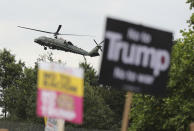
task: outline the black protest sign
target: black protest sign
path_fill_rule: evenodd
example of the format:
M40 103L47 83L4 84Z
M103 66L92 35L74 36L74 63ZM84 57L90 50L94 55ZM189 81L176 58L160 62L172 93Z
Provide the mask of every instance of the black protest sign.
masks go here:
M172 33L144 26L113 19L108 18L106 24L105 36L105 41L102 62L101 61L100 77L99 82L107 85L111 85L116 88L123 89L127 91L146 93L156 95L165 95L165 89L168 77L168 72L170 64L170 55L172 44Z

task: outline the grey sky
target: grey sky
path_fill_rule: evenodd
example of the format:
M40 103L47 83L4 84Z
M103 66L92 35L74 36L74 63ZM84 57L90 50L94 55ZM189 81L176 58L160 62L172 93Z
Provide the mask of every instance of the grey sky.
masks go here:
M180 36L179 30L187 27L186 20L188 20L192 12L186 2L186 0L113 0L1 0L0 3L0 40L0 49L5 48L11 50L13 54L15 54L18 59L25 61L28 66L32 66L40 54L46 53L41 46L34 43L33 39L39 36L50 36L50 35L17 28L18 25L36 28L51 31L55 31L60 23L62 26L61 33L87 34L96 36L95 39L99 42L103 39L105 20L107 16L109 16L120 19L161 29L173 32L175 38L179 38ZM53 51L55 59L60 59L67 63L70 66L77 66L79 62L83 61L82 56L77 55L60 51ZM77 37L63 36L63 38L72 41L76 45L88 51L92 49L95 45L92 38L84 37ZM88 62L92 63L97 70L100 62L100 57L92 58L87 57Z

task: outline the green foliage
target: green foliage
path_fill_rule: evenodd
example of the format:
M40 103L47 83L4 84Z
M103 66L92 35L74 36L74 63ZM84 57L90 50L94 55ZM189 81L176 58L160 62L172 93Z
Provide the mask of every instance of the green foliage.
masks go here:
M187 3L191 4L190 5L190 9L194 8L194 1L192 0L187 0L186 4Z
M171 58L171 65L169 75L169 80L167 88L168 93L166 98L158 98L151 96L138 94L134 95L132 108L131 123L130 130L139 131L147 130L151 131L160 130L170 131L174 130L178 131L189 130L189 124L194 121L194 91L194 31L192 27L186 31L181 31L183 38L177 40L173 46Z
M39 59L38 57L37 62L53 62L54 61L53 57L53 53L51 52L47 52L47 54L43 54L39 55Z
M114 115L112 111L109 107L105 102L99 91L99 87L90 86L87 82L85 85L84 106L84 122L82 126L82 127L87 128L89 128L108 129L112 128L113 124L113 119L112 119Z
M125 99L126 92L121 90L112 89L112 88L108 86L105 86L100 88L100 93L104 99L105 103L107 104L114 114L114 118L113 116L112 118L114 122L113 124L114 130L115 128L119 128L121 127L121 123L123 112L124 107Z
M85 63L80 63L79 67L80 66L83 70L84 68L84 80L85 84L87 81L89 84L94 86L98 85L98 77L97 77L95 69L89 64Z
M17 86L17 80L18 82L23 75L22 70L23 72L24 63L23 63L20 61L17 63L15 59L15 56L10 53L10 51L3 49L4 50L0 50L0 78L1 94L0 105L3 109L4 116L6 119L7 115L7 111L9 110L8 104L7 106L9 100L12 99L10 100L14 101L13 98L11 98L7 99L7 97L9 94L8 95L7 90L13 87L13 86Z
M190 20L188 20L188 24L189 23L191 28L194 29L194 14L193 12L190 18ZM187 3L190 4L190 9L193 10L194 6L194 0L187 0L186 4Z
M36 121L37 118L36 115L35 111L36 107L36 71L35 69L25 68L23 73L24 73L23 77L20 80L16 81L17 85L12 86L7 89L6 90L6 98L7 102L8 110L10 117L9 119L13 120L32 121Z
M4 50L0 52L0 84L3 88L1 94L2 92L1 101L1 105L0 105L3 109L4 113L4 118L11 120L15 120L28 121L38 122L42 121L42 120L36 117L36 112L35 114L36 108L36 92L37 86L36 88L37 74L37 66L34 68L29 68L25 67L25 64L20 61L16 63L15 56L11 54L8 50L4 49ZM8 112L8 118L6 115Z
M162 105L163 101L160 99L155 99L154 97L140 94L135 94L133 97L132 108L131 112L131 116L130 129L135 131L136 130L147 130L151 131L160 130L162 126L161 127L164 118L165 119L163 115L162 114L161 110L163 109ZM161 117L158 117L159 116ZM158 124L155 124L156 123Z

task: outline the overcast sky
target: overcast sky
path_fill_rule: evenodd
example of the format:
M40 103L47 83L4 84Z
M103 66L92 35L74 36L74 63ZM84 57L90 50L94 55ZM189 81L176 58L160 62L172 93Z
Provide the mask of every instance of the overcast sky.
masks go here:
M52 36L50 35L23 29L17 27L18 25L51 31L56 31L59 24L64 25L59 33L65 33L84 34L95 35L94 39L99 42L103 40L103 37L105 25L105 21L108 16L113 18L120 19L131 22L165 30L173 32L175 39L181 37L179 30L187 27L186 20L188 20L192 12L189 8L189 5L185 4L186 0L0 0L0 49L5 48L11 50L11 53L16 55L16 58L25 62L27 66L32 66L40 54L46 53L42 46L38 45L33 42L34 39L40 36ZM52 51L55 59L60 59L70 66L76 67L80 62L84 60L83 57L78 55L56 50ZM95 45L93 38L87 37L75 37L63 36L63 38L72 41L74 45L78 46L83 49L90 51ZM97 70L101 61L101 57L91 58L87 57L87 61L93 65Z

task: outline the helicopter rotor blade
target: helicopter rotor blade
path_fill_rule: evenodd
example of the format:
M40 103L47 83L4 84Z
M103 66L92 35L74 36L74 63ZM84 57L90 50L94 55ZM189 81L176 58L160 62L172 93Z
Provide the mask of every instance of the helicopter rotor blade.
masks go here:
M57 31L56 30L55 34L58 35L58 33L60 30L62 26L63 25L59 25Z
M104 43L105 40L103 40L103 41L98 44L101 45L103 44L101 43ZM101 46L100 50L103 52L102 47L103 46Z
M100 46L103 42L104 44L104 39L103 41L99 43Z
M98 44L95 39L93 39L96 45L98 46Z
M18 26L16 27L27 29L36 31L45 33L54 34L56 33L46 31L35 29L26 27Z
M75 36L82 36L95 37L91 35L85 35L71 34L64 34L58 33L60 30L62 26L63 25L59 25L57 31L56 32L52 32L41 30L36 29L32 28L25 27L21 26L17 26L17 27L26 29L36 31L50 34L54 34L54 36L60 35L64 35Z
M59 33L56 35L63 35L76 36L85 36L89 37L93 37L95 36L89 35L84 35L72 34L63 34Z

